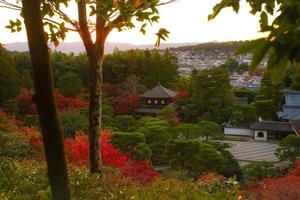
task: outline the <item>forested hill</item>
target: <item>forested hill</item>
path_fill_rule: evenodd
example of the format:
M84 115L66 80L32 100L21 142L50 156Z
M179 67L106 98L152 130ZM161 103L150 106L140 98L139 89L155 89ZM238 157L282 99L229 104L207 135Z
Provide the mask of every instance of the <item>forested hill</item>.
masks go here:
M239 46L245 42L246 41L230 41L228 42L216 42L200 43L202 44L183 46L179 47L171 48L172 51L196 51L209 50L213 50L230 51L231 52L238 48Z

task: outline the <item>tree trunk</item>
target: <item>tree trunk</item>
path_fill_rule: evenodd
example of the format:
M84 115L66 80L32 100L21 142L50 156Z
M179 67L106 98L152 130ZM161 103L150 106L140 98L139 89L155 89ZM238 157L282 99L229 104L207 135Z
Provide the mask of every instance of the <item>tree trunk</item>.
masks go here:
M40 10L41 2L40 0L22 0L23 8L23 13L32 63L34 84L35 88L35 94L34 99L36 103L44 142L45 156L46 156L48 176L50 183L53 200L70 200L70 192L68 184L68 178L64 153L63 138L61 127L58 119L53 90L52 72L51 68L47 42L45 38L44 29Z
M103 77L102 70L103 66L104 42L98 50L94 45L93 49L86 50L87 52L89 63L89 90L90 94L89 105L89 152L90 168L92 174L96 172L102 174L102 164L100 147L101 141L100 133L101 129L102 100L102 91Z

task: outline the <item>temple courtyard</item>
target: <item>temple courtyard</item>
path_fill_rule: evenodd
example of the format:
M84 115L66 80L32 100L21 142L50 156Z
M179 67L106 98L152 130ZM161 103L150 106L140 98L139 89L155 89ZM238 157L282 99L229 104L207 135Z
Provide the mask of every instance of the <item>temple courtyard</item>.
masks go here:
M278 146L277 144L269 142L263 142L251 141L247 142L241 141L223 141L226 143L232 146L228 149L232 154L240 163L241 165L246 164L252 161L267 161L275 163L279 162L278 158L276 157L274 153Z

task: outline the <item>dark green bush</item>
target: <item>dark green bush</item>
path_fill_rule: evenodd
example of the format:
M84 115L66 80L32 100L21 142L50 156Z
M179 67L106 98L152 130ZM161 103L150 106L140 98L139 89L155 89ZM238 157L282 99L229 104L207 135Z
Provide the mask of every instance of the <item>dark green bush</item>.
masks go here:
M275 153L275 154L280 160L285 161L283 160L288 160L293 162L300 157L300 137L295 135L289 135L281 141Z
M86 117L78 111L70 110L63 113L60 118L62 124L64 135L67 139L68 138L74 137L76 131L82 131L86 133L88 132L88 118Z
M60 91L61 91L63 95L69 97L73 97L81 90L83 86L82 82L80 78L76 73L69 72L59 78L57 82L57 86Z
M265 178L271 177L275 177L280 174L280 170L273 165L272 163L265 161L254 161L247 165L242 168L243 173L245 180L261 180Z
M129 152L132 154L132 158L137 160L141 160L150 159L152 153L147 144L145 144L146 140L145 141L145 136L141 133L132 133L120 132L116 132L112 134L112 140L111 140L113 145L118 148L123 152Z

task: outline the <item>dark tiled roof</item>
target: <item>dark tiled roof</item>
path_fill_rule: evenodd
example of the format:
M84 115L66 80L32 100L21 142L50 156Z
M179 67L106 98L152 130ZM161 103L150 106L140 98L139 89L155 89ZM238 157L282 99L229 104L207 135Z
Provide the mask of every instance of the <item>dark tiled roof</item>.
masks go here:
M175 92L164 87L159 84L160 85L158 85L152 89L147 91L143 94L142 93L141 97L146 98L172 98L176 96L177 94L177 92Z
M278 131L289 132L293 132L292 125L291 123L287 122L268 121L259 121L261 122L256 122L251 124L250 127L252 129L263 130Z

